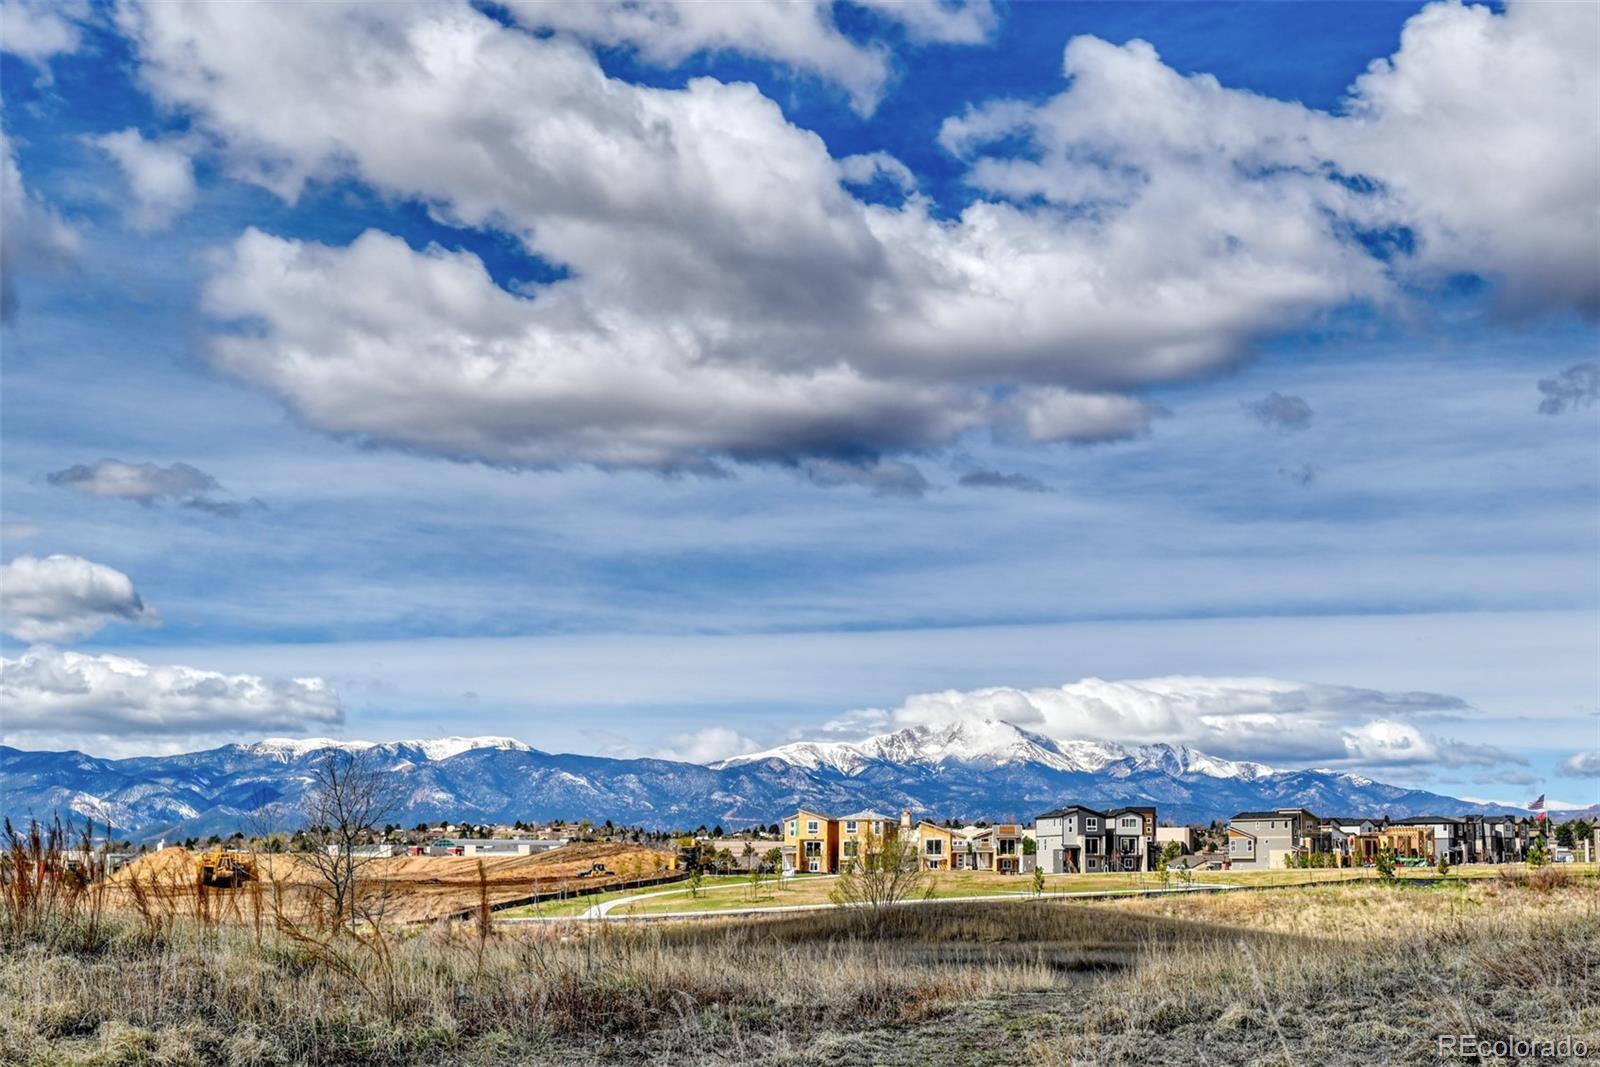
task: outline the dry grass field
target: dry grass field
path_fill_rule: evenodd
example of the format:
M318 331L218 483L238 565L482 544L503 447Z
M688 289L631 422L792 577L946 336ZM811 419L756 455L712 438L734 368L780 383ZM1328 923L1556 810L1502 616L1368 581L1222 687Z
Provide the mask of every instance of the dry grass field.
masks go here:
M783 882L771 877L753 887L746 876L708 879L698 896L681 885L594 898L596 903L625 896L637 898L608 912L612 917L637 917L828 904L834 880L824 876L803 876ZM1014 895L1020 899L1035 896L1032 877L980 871L952 871L930 874L925 893L935 900ZM1377 879L1374 869L1329 869L1199 872L1193 876L1192 885L1271 886L1297 886ZM1155 873L1047 875L1042 886L1045 894L1124 892L1131 894L1160 889L1164 884ZM1449 877L1455 880L1498 877L1500 868L1489 866L1454 867ZM586 906L546 906L540 909L521 909L506 916L580 914ZM1409 881L1430 881L1438 876L1431 867L1399 871L1399 877ZM1183 888L1185 881L1174 875L1165 884L1172 889ZM1593 865L1574 866L1574 873L1592 874L1598 869Z
M1433 885L1352 883L1258 892L1102 901L954 902L888 910L874 926L850 910L645 926L575 923L504 927L485 922L440 924L340 937L181 918L155 926L95 909L92 889L74 905L0 913L0 1062L33 1065L208 1064L602 1064L634 1062L824 1064L1148 1063L1167 1058L1223 1064L1435 1063L1434 1035L1467 1031L1485 1038L1575 1035L1600 1050L1600 885L1557 870Z
M607 887L618 887L670 873L675 863L671 854L631 844L576 844L533 855L486 857L397 857L372 861L362 869L369 901L389 921L399 923L423 922L469 912L485 900L493 906L534 896L557 895L551 907L560 907L562 894L583 902L577 893ZM188 915L201 908L221 922L254 923L258 913L279 909L304 910L307 888L317 876L304 860L292 854L256 854L259 878L241 890L204 892L196 885L196 854L175 846L142 857L109 877L106 905L113 910L132 911L140 895L159 902L156 906ZM606 873L583 876L596 863L604 864Z

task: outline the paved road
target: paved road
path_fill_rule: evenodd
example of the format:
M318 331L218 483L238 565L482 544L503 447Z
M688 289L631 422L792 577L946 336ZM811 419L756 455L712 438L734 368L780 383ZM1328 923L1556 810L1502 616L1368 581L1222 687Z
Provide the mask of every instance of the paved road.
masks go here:
M642 901L686 894L687 888L630 895L592 906L576 918L583 920L615 922L708 919L825 910L843 906L825 903L653 913L648 915L611 914L612 910ZM1250 887L1227 883L1206 883L1163 889L1159 888L1049 892L1037 895L1020 892L974 896L918 898L900 902L905 905L957 903L972 901L1011 901L1041 899L1105 899L1136 896L1225 891ZM573 921L569 918L543 917L523 917L498 921L508 923ZM704 889L700 892L718 892L745 888L744 884L731 884Z

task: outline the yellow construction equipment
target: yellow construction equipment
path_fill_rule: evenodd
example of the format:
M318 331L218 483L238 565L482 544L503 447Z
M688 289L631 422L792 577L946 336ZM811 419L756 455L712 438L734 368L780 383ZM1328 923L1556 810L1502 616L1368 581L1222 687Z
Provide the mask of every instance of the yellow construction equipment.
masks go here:
M220 888L234 888L256 877L256 864L250 853L218 847L201 854L197 861L198 879L206 886Z

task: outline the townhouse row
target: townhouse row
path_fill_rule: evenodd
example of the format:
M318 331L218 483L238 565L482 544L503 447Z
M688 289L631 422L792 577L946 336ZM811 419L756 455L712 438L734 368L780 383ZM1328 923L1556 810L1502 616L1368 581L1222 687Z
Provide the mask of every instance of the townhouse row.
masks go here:
M1013 822L986 826L948 827L925 820L915 821L907 810L898 819L870 810L839 816L805 808L784 819L782 853L784 870L828 874L837 872L860 854L867 840L891 838L911 841L919 865L930 871L974 870L1008 874L1031 873L1037 865L1049 873L1153 870L1157 850L1156 807L1128 807L1104 811L1072 804L1037 816L1031 828Z
M1331 856L1338 865L1371 865L1386 847L1400 859L1437 863L1442 856L1453 864L1518 862L1526 858L1533 829L1531 820L1502 816L1420 816L1400 819L1349 817L1323 818L1303 808L1286 808L1269 811L1245 811L1233 816L1228 825L1227 865L1238 869L1272 869L1296 864L1304 857L1318 855Z
M784 820L781 850L784 870L833 874L857 857L870 839L908 840L914 845L918 863L930 871L975 870L1022 874L1033 869L1031 834L1019 824L957 827L942 826L926 820L914 821L909 811L902 811L898 819L870 810L839 816L803 808Z
M783 820L782 863L786 871L833 874L848 864L871 838L910 840L919 866L931 871L968 870L1026 874L1037 867L1050 874L1153 871L1166 843L1176 840L1187 855L1182 865L1194 867L1197 860L1220 869L1275 869L1316 860L1340 866L1372 865L1386 848L1403 861L1437 863L1442 856L1452 864L1521 862L1526 859L1534 828L1531 820L1506 816L1320 817L1303 807L1239 812L1228 823L1226 852L1192 855L1196 840L1188 827L1158 827L1156 806L1140 805L1101 809L1071 803L1036 816L1031 827L1015 823L981 826L951 827L913 818L908 810L896 818L871 809L837 817L815 809L802 809Z

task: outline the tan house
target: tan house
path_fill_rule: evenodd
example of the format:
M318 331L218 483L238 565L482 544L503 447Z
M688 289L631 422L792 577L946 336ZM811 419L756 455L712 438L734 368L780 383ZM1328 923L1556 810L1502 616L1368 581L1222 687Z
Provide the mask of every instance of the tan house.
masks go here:
M896 834L900 828L898 822L883 814L872 810L865 810L837 818L837 834L840 845L840 867L856 858L869 840L881 841Z
M924 819L916 828L917 855L921 866L930 871L946 871L954 869L957 843L964 845L967 839L959 830L939 826Z

